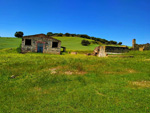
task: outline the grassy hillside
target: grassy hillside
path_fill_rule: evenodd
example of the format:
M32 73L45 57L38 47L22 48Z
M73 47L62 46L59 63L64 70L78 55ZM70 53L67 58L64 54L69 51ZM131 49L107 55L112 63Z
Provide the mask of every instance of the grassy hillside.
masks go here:
M100 46L96 44L92 44L88 46L83 46L82 47L81 42L84 38L74 37L53 37L55 38L62 41L62 46L64 46L68 49L66 50L82 50L80 51L85 50L89 50L93 51L95 47ZM86 39L87 40L91 42L92 41L94 40Z
M150 107L149 109L150 101L149 102L150 94L150 51L140 52L131 52L127 54L134 55L134 58L100 58L92 56L76 55L54 55L33 53L21 54L16 52L16 49L11 50L9 49L0 50L0 113L12 112L12 113L16 112L21 113L25 112L40 113L51 112L56 113L60 112L61 113L76 113L80 112L87 113L113 112L118 113L122 112L127 113L137 113L150 112ZM10 78L13 74L14 78Z
M9 48L14 48L19 47L21 43L21 39L19 38L8 38L10 37L6 38L2 38L1 36L0 41L0 49Z
M62 44L61 45L66 47L67 51L68 50L76 51L74 50L83 51L93 51L95 47L99 46L96 44L92 44L88 46L82 46L81 44L81 40L82 42L83 38L75 37L53 37L62 41ZM21 43L21 39L17 38L0 38L0 49L7 48L12 48L19 47ZM94 41L92 40L88 39L90 40L88 41Z

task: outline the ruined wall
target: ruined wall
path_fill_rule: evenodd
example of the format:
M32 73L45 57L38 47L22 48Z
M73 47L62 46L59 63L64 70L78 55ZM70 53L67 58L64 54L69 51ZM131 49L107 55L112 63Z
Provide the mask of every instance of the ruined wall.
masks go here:
M143 47L143 51L146 50L150 50L150 44L148 43L146 44L135 44L135 47L131 49L134 50L142 50Z
M145 44L136 44L136 39L133 39L132 42L132 46L131 50L140 50L138 51L150 50L150 44L149 43Z
M106 46L105 52L106 51L107 52L118 53L122 53L129 52L129 51L128 47L118 47L110 46Z
M58 40L48 38L34 37L25 37L27 38L23 38L22 41L22 51L23 53L28 52L37 52L37 45L38 43L42 43L43 45L43 53L49 53L56 54L60 54L61 44L61 42L56 41ZM25 39L31 39L31 45L25 45ZM58 47L56 48L52 48L52 43L54 42L58 42Z
M122 53L129 52L129 51L128 47L121 47L107 46L99 46L95 48L94 51L93 55L100 57L106 57L108 53Z

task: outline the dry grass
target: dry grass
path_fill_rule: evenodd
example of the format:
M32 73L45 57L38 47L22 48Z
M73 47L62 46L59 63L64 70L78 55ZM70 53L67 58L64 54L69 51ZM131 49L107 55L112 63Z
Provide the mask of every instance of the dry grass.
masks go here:
M132 81L134 82L129 82L129 84L135 86L145 88L150 88L150 81Z

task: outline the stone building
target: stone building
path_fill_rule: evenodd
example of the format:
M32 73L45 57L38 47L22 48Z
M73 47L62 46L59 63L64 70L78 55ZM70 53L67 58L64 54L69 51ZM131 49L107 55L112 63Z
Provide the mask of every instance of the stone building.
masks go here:
M56 54L60 54L61 45L61 41L51 37L44 34L39 34L35 35L31 35L22 37L22 53L31 52L45 53Z

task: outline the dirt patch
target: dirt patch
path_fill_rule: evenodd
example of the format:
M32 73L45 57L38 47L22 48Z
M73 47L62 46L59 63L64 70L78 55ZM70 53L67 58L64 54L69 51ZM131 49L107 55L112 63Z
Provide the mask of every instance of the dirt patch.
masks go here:
M132 81L134 82L129 82L131 85L145 88L150 88L150 81Z
M57 68L48 69L51 71L51 74L56 74L57 72L56 73Z
M104 74L121 74L134 73L139 73L135 70L131 69L124 69L126 70L114 71L105 71Z
M57 67L48 69L49 70L51 74L56 74L56 73L60 74L73 75L73 74L82 75L86 74L87 72L76 70L68 70L64 69L69 67L67 67ZM63 70L65 71L62 71Z
M88 72L80 71L67 71L63 73L67 74L65 75L70 75L74 74L83 75L87 73Z
M57 73L57 69L58 71L61 67L62 69L62 67L57 66L59 67L50 68L49 71L51 71L51 74L56 74Z
M143 61L150 61L150 59L146 59Z
M132 69L127 69L127 72L130 73L137 73L137 71Z

